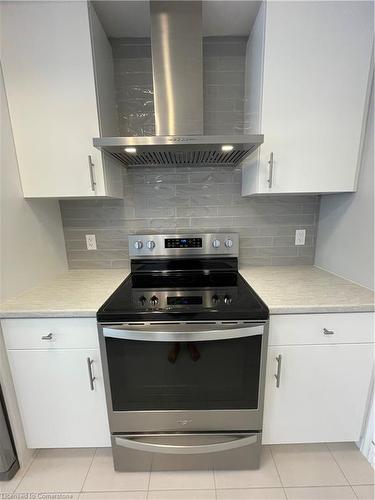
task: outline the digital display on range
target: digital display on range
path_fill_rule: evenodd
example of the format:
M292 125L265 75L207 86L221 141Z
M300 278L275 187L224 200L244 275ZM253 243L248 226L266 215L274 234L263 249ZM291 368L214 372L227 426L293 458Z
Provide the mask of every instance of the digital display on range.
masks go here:
M202 303L202 296L175 296L173 297L167 297L167 304L170 305L201 305Z
M202 238L166 238L165 241L165 248L202 248Z

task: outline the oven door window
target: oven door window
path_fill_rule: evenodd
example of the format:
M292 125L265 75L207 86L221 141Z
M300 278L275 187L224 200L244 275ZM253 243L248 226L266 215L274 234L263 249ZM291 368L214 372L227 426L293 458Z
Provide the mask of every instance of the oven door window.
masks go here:
M194 342L158 342L140 341L106 338L106 344L110 385L114 411L181 410L208 410L257 409L258 405L262 339L262 335L225 340Z

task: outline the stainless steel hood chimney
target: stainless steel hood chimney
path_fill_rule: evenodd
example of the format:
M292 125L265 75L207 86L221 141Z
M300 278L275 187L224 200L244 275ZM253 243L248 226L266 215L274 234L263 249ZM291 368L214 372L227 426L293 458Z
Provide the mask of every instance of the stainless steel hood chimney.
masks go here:
M263 135L237 135L219 136L203 135L203 89L202 18L202 1L196 1L150 0L151 26L151 41L153 76L156 136L134 137L103 137L93 139L94 146L113 156L127 166L163 166L224 165L235 166L263 143Z

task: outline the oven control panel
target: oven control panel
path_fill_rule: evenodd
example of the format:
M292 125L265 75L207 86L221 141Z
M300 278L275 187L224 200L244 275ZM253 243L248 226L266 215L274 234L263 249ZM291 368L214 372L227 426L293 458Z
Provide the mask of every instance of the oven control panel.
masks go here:
M201 308L217 308L222 306L227 307L231 306L236 302L237 296L237 287L228 289L212 290L186 290L177 292L172 290L168 291L162 291L138 290L132 292L132 303L135 308L143 310L161 309L166 310L173 310L191 306L198 306Z
M238 233L226 233L187 234L164 235L160 234L142 235L133 235L129 236L129 254L131 258L160 257L184 257L207 256L225 256L238 257L239 251L239 237Z

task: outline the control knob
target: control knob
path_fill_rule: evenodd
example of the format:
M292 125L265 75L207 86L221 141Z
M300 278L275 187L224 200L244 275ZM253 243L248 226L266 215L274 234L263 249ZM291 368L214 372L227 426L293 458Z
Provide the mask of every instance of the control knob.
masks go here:
M215 293L212 297L212 302L215 306L216 305L219 303L219 299L220 300L218 295L216 294Z
M216 239L214 241L213 239L212 246L215 248L219 248L221 244L220 240Z
M232 303L232 299L231 296L227 295L226 294L224 298L224 302L226 305L230 305Z
M138 240L134 242L134 248L138 250L142 249L143 245L143 242L140 240Z
M225 245L227 248L231 248L233 245L233 240L228 238L228 239L225 240Z
M147 243L147 247L149 250L153 250L155 247L155 242L153 240L149 240Z
M150 299L150 302L152 306L156 306L158 304L159 300L157 296L153 295Z
M142 307L143 306L145 305L147 301L146 297L142 296L139 299L139 303Z

